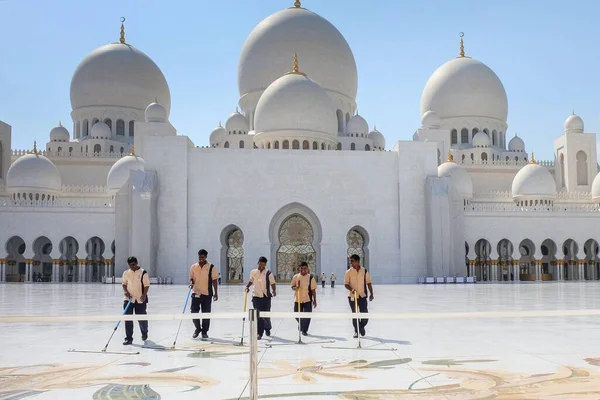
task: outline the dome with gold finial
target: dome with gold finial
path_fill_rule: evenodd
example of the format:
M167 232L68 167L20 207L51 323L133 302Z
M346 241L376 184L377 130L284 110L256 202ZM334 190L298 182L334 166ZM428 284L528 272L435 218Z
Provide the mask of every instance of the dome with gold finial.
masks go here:
M513 198L516 202L531 200L553 200L556 196L556 183L552 175L547 168L540 165L535 161L534 155L532 152L530 162L522 168L519 171L515 176L512 183L512 194Z
M9 194L26 194L29 200L45 200L47 196L56 196L60 194L62 183L60 172L53 162L44 156L38 151L36 142L35 141L33 149L30 153L20 157L11 165L7 173L6 180L6 188Z
M489 118L506 125L508 109L507 95L501 80L489 67L481 62L466 56L464 48L463 34L461 32L459 56L445 63L434 72L428 80L422 93L420 110L422 115L431 110L437 113L441 120L452 118Z
M213 130L210 135L209 140L211 147L216 147L221 145L221 143L225 141L225 137L227 133L225 129L221 124L219 121L219 125L214 129Z
M119 42L105 45L98 48L83 58L75 70L71 82L70 94L72 109L76 110L88 107L119 107L135 109L143 112L157 96L169 115L171 100L169 87L163 73L150 57L126 42L125 33L122 17L121 32Z
M473 195L473 187L472 180L467 170L455 162L451 153L449 151L447 161L441 164L438 168L438 177L449 177L451 186L458 197L464 199L472 199Z
M144 171L145 165L144 159L135 155L134 147L132 145L130 155L121 158L113 165L109 171L107 178L107 186L109 193L114 194L120 190L128 181L130 176L130 171L135 170Z
M58 126L55 127L51 130L50 135L50 141L53 142L69 142L70 140L70 135L68 130L63 126L61 122L59 122Z
M356 63L350 47L342 34L327 20L315 13L306 9L300 1L295 1L292 7L279 11L260 22L251 32L244 43L238 63L238 85L240 97L240 105L244 111L254 110L263 92L289 70L289 53L295 51L302 57L302 70L323 88L333 98L338 99L345 104L354 103L357 93L358 79Z
M255 116L255 135L254 140L281 139L314 140L337 145L337 125L336 112L333 102L327 93L321 86L300 70L298 57L295 53L293 67L291 71L272 83L265 91L258 103Z

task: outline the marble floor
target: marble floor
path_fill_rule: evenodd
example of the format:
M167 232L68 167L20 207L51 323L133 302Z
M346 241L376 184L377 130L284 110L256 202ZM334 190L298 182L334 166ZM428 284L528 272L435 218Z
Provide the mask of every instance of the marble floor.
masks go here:
M273 319L273 347L267 349L263 343L259 352L259 394L264 399L471 399L491 398L512 399L598 399L600 395L600 351L595 344L600 336L600 316L520 317L486 318L371 320L361 347L380 350L355 350L357 343L349 320L314 320L307 341L336 340L324 346L345 347L350 349L323 348L322 344L300 345L279 345L297 340L297 325L293 319ZM232 345L240 340L242 320L214 320L209 333L214 343L192 339L192 321L184 321L177 345L194 351L164 351L159 346L172 346L178 323L174 321L151 321L147 345L157 345L159 349L143 348L136 324L133 348L139 355L84 353L68 352L68 349L102 350L116 323L98 322L54 323L0 323L0 399L198 399L239 399L248 397L249 349ZM600 309L600 284L595 282L567 282L560 283L451 285L375 286L375 299L369 306L372 313L424 313ZM0 315L120 315L122 308L120 286L95 284L2 284L0 288ZM154 314L181 312L188 289L184 285L152 286L148 311ZM344 288L318 288L318 312L347 312L348 306ZM220 300L212 305L215 312L240 312L243 306L243 289L238 286L220 286ZM280 286L278 297L273 300L273 311L291 311L292 291ZM122 346L123 330L122 324L110 344L109 351L132 351L131 347Z

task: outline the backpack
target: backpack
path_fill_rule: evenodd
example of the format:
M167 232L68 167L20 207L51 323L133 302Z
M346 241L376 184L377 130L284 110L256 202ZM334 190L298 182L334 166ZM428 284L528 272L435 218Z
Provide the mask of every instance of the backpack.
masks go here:
M144 270L143 271L141 278L142 294L144 290L144 286L143 279L145 274L147 274L147 272L148 271ZM146 293L146 303L148 303L148 296Z
M272 297L271 290L270 280L269 280L271 272L270 270L267 270L266 275L266 283L267 297L270 298Z
M312 303L313 299L313 296L311 284L312 284L313 278L312 274L310 274L308 289L308 293L310 302Z
M210 265L208 276L208 284L209 296L211 296L211 298L214 294L213 293L212 274L212 273L214 266L215 265L211 264Z

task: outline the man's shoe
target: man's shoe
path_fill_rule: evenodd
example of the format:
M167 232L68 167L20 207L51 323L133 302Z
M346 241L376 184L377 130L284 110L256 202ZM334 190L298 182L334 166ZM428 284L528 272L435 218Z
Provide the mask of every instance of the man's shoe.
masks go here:
M364 337L366 334L365 328L363 327L361 327L360 330L360 335Z
M206 332L202 332L202 339L208 339L208 336Z
M265 330L265 333L267 337L270 337L271 335L271 330L267 330L269 329Z
M358 338L358 334L356 331L353 336L353 338Z
M302 335L305 336L309 335L308 334L307 331L302 331Z
M133 341L131 340L125 339L125 342L124 340L123 345L132 345Z
M194 338L194 339L198 337L201 331L199 330L195 330L195 331L192 337Z
M262 335L258 335L257 338L257 340L262 340Z
M141 338L143 340L141 341L146 341L148 338L148 334L146 333L147 334L143 334Z

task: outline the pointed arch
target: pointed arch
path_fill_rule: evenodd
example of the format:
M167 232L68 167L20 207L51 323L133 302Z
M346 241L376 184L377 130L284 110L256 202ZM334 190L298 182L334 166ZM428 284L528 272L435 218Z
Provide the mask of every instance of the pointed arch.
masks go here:
M221 275L225 277L225 283L244 283L244 234L238 225L230 224L223 229L220 236L221 248Z

